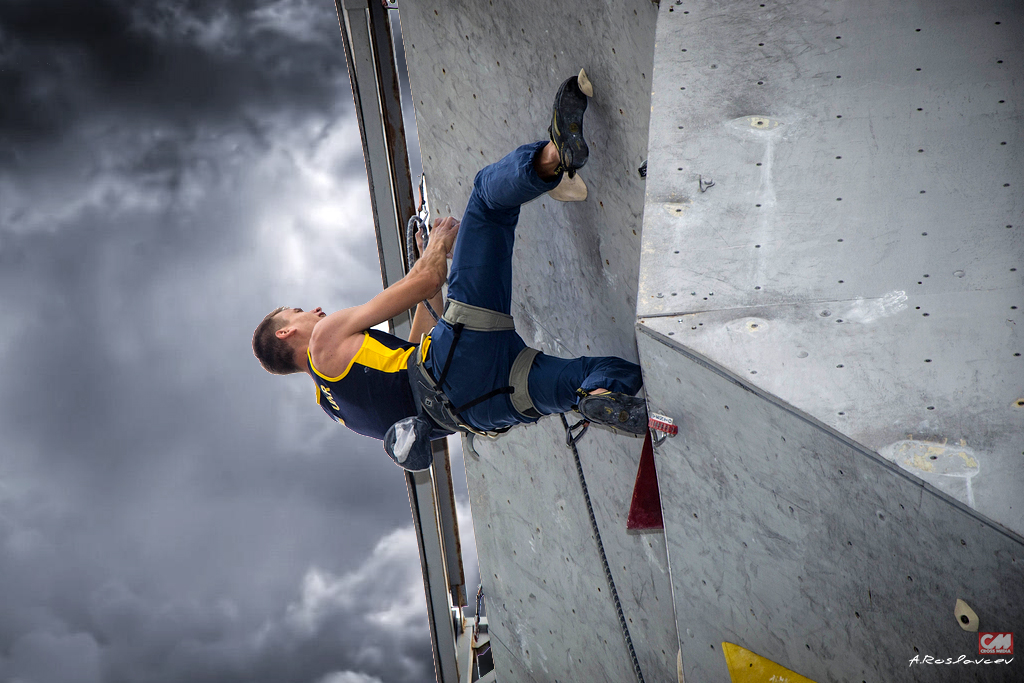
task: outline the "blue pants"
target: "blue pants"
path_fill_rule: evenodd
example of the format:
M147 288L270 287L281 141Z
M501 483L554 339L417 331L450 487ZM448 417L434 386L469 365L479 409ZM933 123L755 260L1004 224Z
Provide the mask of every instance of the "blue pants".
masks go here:
M550 182L542 181L533 169L533 158L547 143L543 141L522 146L478 173L461 223L448 280L448 298L510 315L512 279L512 257L515 232L521 205L556 187L560 178ZM541 416L570 410L577 400L576 389L589 391L600 387L634 395L642 385L640 366L617 357L586 357L563 359L540 353L536 356L529 372L529 394ZM444 389L455 406L463 405L492 390L507 386L512 362L526 345L515 331L481 332L463 330L454 352ZM520 423L536 422L514 410L509 394L501 394L464 411L461 415L471 425L482 430L492 430ZM442 319L433 328L427 363L436 378L440 375L453 341L453 328Z

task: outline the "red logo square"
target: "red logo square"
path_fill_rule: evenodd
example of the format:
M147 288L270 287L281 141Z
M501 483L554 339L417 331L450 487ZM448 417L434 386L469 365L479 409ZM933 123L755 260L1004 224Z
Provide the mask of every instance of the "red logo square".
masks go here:
M997 633L989 632L987 633L979 633L979 654L1013 654L1013 633Z

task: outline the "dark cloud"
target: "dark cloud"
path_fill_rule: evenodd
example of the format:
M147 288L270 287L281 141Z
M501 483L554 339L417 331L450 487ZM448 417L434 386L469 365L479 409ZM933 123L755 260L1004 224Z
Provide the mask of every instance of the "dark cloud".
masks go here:
M426 680L432 672L415 539L411 535L404 479L377 444L333 425L316 406L308 377L276 378L260 371L249 346L252 330L267 310L283 303L332 309L362 303L381 288L359 140L333 6L318 1L244 2L44 2L0 3L0 294L0 434L4 434L0 475L0 679L27 683L153 681L361 683Z
M306 0L283 2L131 2L55 0L15 0L0 4L0 67L0 88L6 94L0 108L0 142L9 147L28 137L55 136L87 116L113 111L186 126L200 118L205 122L231 120L248 114L251 125L259 125L260 111L287 109L332 112L342 103L336 95L347 78L334 9L328 4Z

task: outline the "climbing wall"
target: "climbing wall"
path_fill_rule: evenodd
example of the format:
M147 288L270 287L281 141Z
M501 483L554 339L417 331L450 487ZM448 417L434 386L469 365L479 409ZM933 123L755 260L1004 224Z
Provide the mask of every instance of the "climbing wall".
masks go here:
M638 338L652 408L675 414L681 433L655 448L686 681L730 682L721 644L731 642L815 681L1018 681L1022 672L1020 663L973 669L948 666L909 667L914 656L978 658L978 633L963 631L953 612L959 598L977 613L982 631L1024 632L1024 548L1020 537L991 522L854 441L762 391L743 378L685 349L668 336L642 324Z
M422 158L435 214L463 212L476 171L522 143L546 138L551 104L559 83L585 66L596 89L584 122L592 158L581 174L589 187L589 201L564 205L545 196L522 209L515 252L513 313L518 331L531 346L561 357L613 354L637 360L634 329L645 182L637 171L647 155L656 6L649 2L576 2L571 7L548 2L403 2L400 8ZM498 681L625 681L633 679L633 668L595 543L574 462L557 416L517 429L495 442L475 441L479 457L466 456L467 478ZM626 531L626 521L643 441L594 428L580 442L580 454L611 569L642 671L650 682L674 679L678 649L664 537L660 531Z
M552 92L565 77L585 66L597 90L585 120L593 156L582 174L591 189L587 202L563 205L544 197L524 208L517 238L513 313L525 341L548 353L640 355L651 407L673 418L681 429L654 449L666 532L627 532L626 519L641 442L591 429L580 449L598 521L641 668L647 680L673 680L677 648L688 682L750 681L730 674L722 643L743 647L777 673L779 665L815 681L1022 680L1021 665L909 666L913 657L978 658L978 638L953 615L957 598L974 608L981 631L1024 632L1024 345L1017 324L1024 306L1024 225L1021 106L1024 101L1024 12L1016 2L825 2L577 2L570 6L533 0L403 4L401 11L422 155L436 215L463 211L475 171L520 143L545 137ZM477 447L466 466L498 679L516 681L631 680L634 674L592 535L575 468L557 419L548 419ZM636 170L648 159L647 180Z
M638 341L651 406L680 422L680 434L655 448L686 680L729 681L721 643L735 643L816 681L1023 680L1021 667L908 667L913 656L977 657L978 634L962 631L953 611L959 597L975 608L983 631L1024 631L1024 366L1023 309L1024 223L1021 108L1024 104L1024 10L1015 2L767 2L663 2L659 11L652 102L651 141L638 304Z

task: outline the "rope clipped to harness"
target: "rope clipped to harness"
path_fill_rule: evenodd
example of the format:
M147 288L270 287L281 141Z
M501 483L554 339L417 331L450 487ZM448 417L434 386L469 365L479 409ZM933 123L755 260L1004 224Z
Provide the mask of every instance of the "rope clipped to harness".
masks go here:
M589 423L585 419L571 428L563 412L559 414L567 435L567 445L572 450L594 537L597 545L608 586L612 597L622 633L630 656L636 678L639 683L646 683L633 645L626 620L611 572L587 486L581 461L576 445ZM582 430L573 437L571 431L581 424L585 423Z

